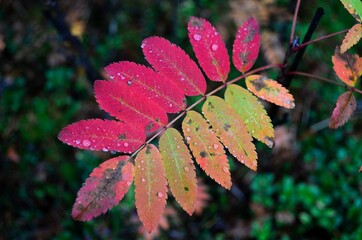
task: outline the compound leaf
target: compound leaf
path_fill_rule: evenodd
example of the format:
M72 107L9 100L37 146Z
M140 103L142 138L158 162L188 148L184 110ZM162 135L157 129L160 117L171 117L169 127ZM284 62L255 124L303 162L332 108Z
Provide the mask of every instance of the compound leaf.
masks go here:
M235 158L248 167L256 172L257 166L257 155L255 151L255 147L252 142L252 138L247 129L245 125L240 117L224 100L219 97L213 96L209 96L203 105L202 110L205 116L209 121L216 134L224 145Z
M269 117L263 106L254 95L247 90L235 84L232 84L227 87L225 94L225 100L235 111L242 119L252 136L270 147L274 146L274 130Z
M165 172L162 161L161 155L158 150L153 144L148 145L139 152L135 160L135 199L137 211L141 221L148 232L154 231L158 225L166 204L167 194L167 189L166 185Z
M83 221L87 221L104 213L114 206L117 205L128 191L133 180L134 172L134 167L132 163L128 162L129 156L122 156L110 159L104 162L94 169L85 182L83 187L79 191L72 210L72 217L77 220Z
M347 33L343 40L342 44L340 48L341 49L341 53L344 53L358 42L362 37L362 24L358 23L359 24L355 24Z
M182 129L191 150L194 156L196 161L200 166L209 176L226 189L230 189L231 185L232 185L231 180L228 160L223 147L214 132L210 129L210 125L206 121L200 114L194 111L189 111L184 119L182 123Z
M334 55L332 56L333 68L339 78L346 84L352 87L354 87L355 86L358 79L361 76L362 72L362 58L360 57L356 54L351 54L347 52L343 53L341 53L339 47L336 47Z
M199 63L202 68L210 80L216 81L220 81L225 82L229 73L230 69L230 65L229 56L227 50L223 41L220 34L216 31L215 27L211 25L211 23L206 20L201 18L191 17L188 23L188 36Z
M287 89L277 82L264 76L260 75L251 75L246 78L246 85L249 90L257 96L262 99L283 107L291 109L295 107L294 99Z
M96 80L94 86L94 90L97 101L100 107L111 115L122 121L136 125L137 125L144 131L152 132L167 124L168 118L165 110L153 101L148 99L143 95L126 88L124 85L116 81L112 81Z
M190 59L186 52L176 45L164 38L160 37L151 37L144 39L141 46L147 61L158 71L169 78L183 90L184 94L190 96L203 95L206 91L206 82L204 77L200 70L194 61Z
M177 201L186 212L190 215L194 212L197 196L197 186L195 169L190 152L185 144L181 135L177 130L173 128L168 128L163 134L160 138L159 142L159 146L162 157L167 179L172 193Z
M354 96L352 91L349 91L344 93L337 99L336 106L333 111L329 126L331 128L337 128L345 124L350 118L355 110L357 106L357 104L355 96Z
M125 123L116 121L97 119L92 119L88 120L82 120L72 124L62 129L58 136L58 139L69 145L82 149L104 151L132 152L139 148L146 140L146 136L144 132L137 128Z
M234 40L232 56L233 62L235 66L240 72L244 73L251 69L256 60L257 59L260 47L260 42L259 25L255 18L249 18L238 30L235 40Z
M152 69L142 65L137 64L133 62L121 61L122 62L113 63L107 66L105 69L110 78L118 81L124 85L124 91L129 91L141 93L143 95L152 100L163 108L164 108L166 112L175 113L180 111L185 108L186 104L185 98L181 89L168 78L161 74L157 73Z

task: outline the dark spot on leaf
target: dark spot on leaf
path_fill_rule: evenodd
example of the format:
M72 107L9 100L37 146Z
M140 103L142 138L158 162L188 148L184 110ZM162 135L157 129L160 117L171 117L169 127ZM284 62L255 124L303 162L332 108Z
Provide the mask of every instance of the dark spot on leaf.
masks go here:
M230 129L231 125L229 124L224 124L223 128L226 132L227 131Z
M151 121L148 125L147 124L145 128L146 130L147 131L151 131L149 130L153 129L154 125Z
M251 83L255 88L258 92L259 91L263 89L267 87L266 86L265 81L266 77L262 76L261 77L254 81L251 81Z
M209 109L215 109L214 105L210 102L208 102L208 105Z
M239 56L242 63L244 66L248 61L248 56L250 55L250 51L244 51L246 52L241 52Z
M215 153L211 153L208 155L212 156L216 156L216 154Z
M201 151L200 154L201 157L204 158L205 158L207 154L206 153L205 151Z
M118 139L123 140L125 140L127 138L126 134L120 134L119 136L118 134Z
M188 125L191 125L192 121L190 118L187 122Z
M196 18L192 18L190 21L191 25L195 27L202 27L203 24L201 20Z
M146 152L144 153L149 154L151 153L150 149L151 151L151 146L147 145L146 148Z
M199 130L199 126L194 129L198 132Z
M189 188L188 187L184 187L184 190L188 192L189 190Z
M257 29L253 27L250 25L249 24L247 28L248 34L243 41L245 43L251 42L254 39L257 32Z

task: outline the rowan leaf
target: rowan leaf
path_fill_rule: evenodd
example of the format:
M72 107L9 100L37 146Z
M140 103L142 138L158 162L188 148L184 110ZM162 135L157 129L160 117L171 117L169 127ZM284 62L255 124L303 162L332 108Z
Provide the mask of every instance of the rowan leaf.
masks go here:
M354 96L352 91L349 91L344 93L337 99L336 106L333 111L329 126L331 128L337 128L345 124L350 118L353 114L357 106L357 104L355 96Z
M128 162L129 156L122 156L110 159L104 162L94 169L85 182L83 187L79 191L72 210L72 217L77 220L84 221L88 221L106 212L111 208L118 204L120 201L128 191L133 180L134 172L134 167L132 163Z
M133 124L139 127L144 131L152 132L167 124L168 118L165 110L153 101L148 99L143 95L126 88L124 85L116 81L109 81L97 80L94 85L94 90L97 101L100 107L111 115L124 122Z
M202 95L206 92L206 82L204 77L200 70L194 61L190 59L186 52L176 45L164 38L160 37L150 37L145 39L144 39L141 46L146 59L154 68L165 76L169 78L181 88L185 95L191 96Z
M246 85L249 91L253 93L258 97L262 99L283 107L291 109L295 107L294 99L287 89L277 82L264 76L260 75L251 75L246 78Z
M358 23L359 24L355 24L347 33L343 40L342 44L340 48L341 49L341 53L344 53L358 42L362 37L362 24Z
M341 0L341 1L344 6L353 17L359 22L361 22L362 18L362 4L360 0Z
M255 147L252 142L252 138L247 129L241 118L224 100L219 97L213 96L209 96L203 105L202 110L205 116L209 121L216 134L224 145L235 158L248 167L256 172L257 166L257 155L255 151Z
M137 64L133 62L121 61L122 62L113 63L107 66L105 70L112 79L116 80L124 85L124 91L130 91L140 93L153 101L165 109L166 112L173 113L179 112L186 107L186 100L181 89L168 78L161 74L157 73L152 69L142 65Z
M225 94L225 100L235 111L241 117L247 128L249 132L253 137L266 144L267 146L272 147L274 144L274 130L269 117L263 106L254 95L247 90L235 84L232 84L227 87Z
M58 136L58 139L69 145L82 149L101 151L113 151L130 153L136 150L146 141L146 134L138 128L136 128L131 125L122 122L116 121L97 119L92 119L88 120L82 120L72 124L62 129Z
M159 142L159 146L162 157L167 179L172 193L177 201L186 212L190 215L194 213L197 196L197 186L195 169L190 152L185 144L181 135L177 130L173 128L168 128L163 134L160 138Z
M230 189L231 185L232 185L231 180L228 160L223 147L214 132L210 129L210 125L206 121L200 114L194 111L189 111L184 119L182 123L182 127L184 135L194 156L196 161L205 172L209 176L226 189Z
M166 204L167 194L167 189L166 185L165 172L162 161L162 157L155 145L149 144L139 152L135 160L135 199L137 211L141 221L148 232L150 232L157 228Z
M230 65L229 56L225 44L222 39L220 34L216 31L215 27L211 25L211 23L206 20L201 18L191 17L188 23L188 36L199 63L201 67L210 80L217 81L225 82L227 78L230 71Z
M232 56L233 62L235 66L240 72L244 73L251 69L256 60L257 59L260 47L260 42L259 25L255 18L249 18L238 30L235 40L234 40Z
M339 47L336 47L334 55L332 56L333 68L337 75L343 82L349 86L353 87L355 86L358 79L361 76L362 72L362 58L360 57L356 54L351 54L347 52L343 53L341 53Z

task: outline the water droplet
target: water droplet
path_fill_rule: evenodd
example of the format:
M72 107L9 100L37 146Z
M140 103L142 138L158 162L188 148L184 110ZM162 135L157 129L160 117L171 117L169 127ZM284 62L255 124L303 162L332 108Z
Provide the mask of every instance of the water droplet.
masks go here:
M180 80L183 81L186 79L183 77L181 77Z
M141 48L144 48L145 46L145 44L143 42L141 45Z
M186 140L189 141L192 139L189 137L187 137Z
M185 172L189 172L190 171L188 167L186 166L185 165L184 170Z
M122 75L121 78L121 80L124 80L125 78L126 77Z
M133 84L131 83L133 82L129 80L127 83L129 85Z
M180 149L180 145L177 145L177 149Z
M193 36L194 40L199 41L201 39L201 35L197 34L194 34Z
M225 167L222 167L223 172L228 173L229 172L228 168L224 166Z
M80 140L76 140L76 142L75 140L76 144L80 144Z
M173 138L176 142L177 138L176 137Z
M189 127L185 130L188 132L190 132L190 128Z
M127 181L127 185L130 186L131 184L131 182L129 181Z
M219 148L219 145L217 144L213 144L213 147L215 150Z
M161 198L163 197L163 194L160 192L158 192L157 195L160 199Z
M178 180L176 179L174 179L175 184Z
M218 45L217 44L213 44L211 47L212 50L215 51L218 49Z
M84 147L89 147L91 144L92 143L88 140L83 140L82 144L83 144Z
M147 181L143 178L140 180L143 182Z
M173 104L171 103L170 102L169 107L173 107Z
M106 148L101 149L105 152L106 152L110 151Z
M114 76L112 75L109 76L111 77L109 78L114 79Z
M123 147L128 147L130 145L127 143L122 144L125 146Z

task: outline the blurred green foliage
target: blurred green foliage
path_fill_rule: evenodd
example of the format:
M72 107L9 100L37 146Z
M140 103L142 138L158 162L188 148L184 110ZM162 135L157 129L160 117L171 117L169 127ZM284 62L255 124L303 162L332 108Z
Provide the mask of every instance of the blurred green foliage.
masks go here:
M112 157L111 153L96 153L74 149L57 140L57 135L63 127L80 119L109 117L97 107L93 96L92 82L87 75L78 49L62 37L62 32L57 31L43 13L48 7L45 1L0 1L0 118L1 139L0 186L2 196L0 200L0 239L127 239L142 238L134 206L134 198L132 189L117 207L91 222L83 223L72 220L70 213L77 192L91 171L105 159ZM286 128L288 133L295 129L293 144L286 148L270 150L258 143L259 171L254 174L230 157L233 182L232 190L227 192L199 171L208 186L211 199L202 215L190 216L183 212L171 196L168 204L177 209L177 215L168 216L169 230L161 230L159 239L359 239L362 234L362 180L358 170L362 162L361 127L360 114L340 130L328 130L322 121L330 116L337 98L345 89L308 79L295 77L290 91L296 96L297 110L290 112L288 123L280 127ZM190 15L207 18L221 29L230 50L236 28L231 11L231 1L190 0L178 1L60 1L56 6L72 29L82 28L79 39L88 59L99 78L104 78L102 68L113 61L126 60L145 63L139 46L143 38L153 35L163 36L182 46L190 55L194 56L187 38L186 24ZM296 34L303 37L317 6L321 6L327 11L314 36L320 36L351 27L355 21L337 0L332 2L306 0L302 2ZM330 59L336 45L340 44L342 35L309 46L299 70L335 79ZM262 26L262 31L271 29L277 32L283 46L287 46L291 22L290 12L286 17L272 17ZM294 1L280 0L271 5L288 13ZM258 66L268 64L262 55L257 62ZM357 52L361 50L360 45L351 50ZM233 68L230 77L238 76Z

